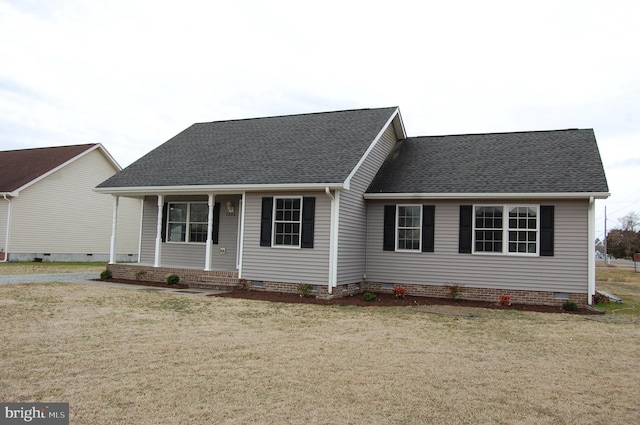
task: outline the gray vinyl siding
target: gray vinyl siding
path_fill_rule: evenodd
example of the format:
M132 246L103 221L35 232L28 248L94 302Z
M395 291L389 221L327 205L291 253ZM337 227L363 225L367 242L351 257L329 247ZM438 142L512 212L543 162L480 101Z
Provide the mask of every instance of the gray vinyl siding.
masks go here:
M216 196L215 202L220 202L220 216L219 243L212 246L212 255L211 270L230 271L236 270L237 238L239 214L239 195ZM205 269L206 245L202 243L173 243L162 242L160 266L169 266ZM144 208L142 224L142 241L140 262L146 264L153 264L155 256L155 242L157 226L157 196L146 196L144 203ZM167 197L165 202L207 202L207 196L198 196L196 197ZM234 213L228 213L226 203L229 199L233 202L235 209ZM221 248L225 248L225 254L221 253Z
M384 206L396 202L382 201L369 201L367 279L373 282L440 285L459 284L467 287L546 291L557 292L588 292L588 256L593 254L588 251L588 200L502 201L483 201L419 201L420 204L435 205L435 253L407 253L383 251L383 226ZM530 257L505 255L458 254L459 205L464 204L492 204L528 203L527 204L555 205L554 257Z
M366 204L363 195L397 140L393 124L389 124L388 127L353 177L351 181L350 190L341 191L340 198L338 257L338 273L337 280L338 284L345 284L363 281L365 270L366 222Z
M301 192L281 193L251 193L246 195L242 277L248 280L269 281L291 283L304 283L326 285L328 281L329 262L330 200L324 192ZM314 248L288 248L260 246L260 233L262 198L272 196L315 196Z

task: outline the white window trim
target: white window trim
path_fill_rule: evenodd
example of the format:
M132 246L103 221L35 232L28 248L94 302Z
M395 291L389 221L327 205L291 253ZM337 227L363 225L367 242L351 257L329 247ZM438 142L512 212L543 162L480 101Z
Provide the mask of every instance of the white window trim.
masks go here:
M273 203L272 217L271 242L271 247L275 248L288 249L301 249L302 237L302 228L303 206L303 196L275 196ZM299 224L299 230L298 245L280 245L276 244L276 220L277 200L280 199L299 199L300 203L300 218L298 222ZM278 221L285 223L295 223L295 221Z
M507 255L512 256L536 257L540 256L540 204L474 204L472 212L472 254L477 255L500 256ZM515 208L520 207L535 208L536 212L536 253L531 253L509 252L508 247L509 240L508 235L509 230L508 222L509 218L508 214L510 208ZM476 251L476 207L501 207L503 212L502 239L502 252L494 252ZM531 232L531 229L526 230Z
M395 252L418 253L422 253L422 243L423 245L422 237L423 215L423 206L420 204L397 204L395 214ZM419 233L419 245L418 249L400 249L398 246L399 228L399 211L400 207L419 207L420 221L418 229ZM405 227L402 229L411 229L411 227Z
M190 226L191 204L201 204L208 205L208 202L194 201L192 202L169 202L167 206L166 229L166 233L165 237L166 243L175 244L194 244L205 245L207 241L201 242L193 242L189 240L190 232ZM185 241L171 241L169 237L170 233L170 213L171 205L176 205L178 204L187 204L186 220ZM208 224L208 220L207 222L194 222L201 224Z

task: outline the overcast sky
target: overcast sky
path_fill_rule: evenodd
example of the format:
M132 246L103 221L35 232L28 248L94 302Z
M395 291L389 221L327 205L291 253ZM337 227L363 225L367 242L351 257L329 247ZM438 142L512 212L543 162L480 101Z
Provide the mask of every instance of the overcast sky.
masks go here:
M123 168L195 122L373 107L399 106L409 136L580 128L594 128L612 196L597 203L596 236L603 237L605 204L610 228L618 224L617 218L631 211L640 212L640 1L462 1L270 1L122 0L96 1L65 0L0 0L0 150L100 142Z

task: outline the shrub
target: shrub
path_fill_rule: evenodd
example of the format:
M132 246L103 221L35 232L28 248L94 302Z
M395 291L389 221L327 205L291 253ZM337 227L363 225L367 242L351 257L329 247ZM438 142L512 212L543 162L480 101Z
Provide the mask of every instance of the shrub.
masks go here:
M508 295L503 295L499 297L499 299L498 304L502 306L510 306L511 304L511 297Z
M575 302L567 300L567 301L564 302L562 306L563 310L568 311L578 311L578 306Z
M113 275L111 271L112 270L106 269L105 270L101 272L100 277L102 279L110 279L114 276Z
M363 296L363 300L368 302L377 301L377 295L371 292L365 292Z
M309 297L314 287L310 284L304 284L302 283L297 286L297 289L301 297Z
M393 294L395 298L398 298L405 299L407 291L406 288L403 287L399 285L395 285L393 289Z
M172 285L179 283L180 278L179 277L179 276L175 274L170 274L172 275L167 276L166 281L167 284Z
M462 285L458 284L448 284L444 287L448 288L450 297L454 299L458 298Z

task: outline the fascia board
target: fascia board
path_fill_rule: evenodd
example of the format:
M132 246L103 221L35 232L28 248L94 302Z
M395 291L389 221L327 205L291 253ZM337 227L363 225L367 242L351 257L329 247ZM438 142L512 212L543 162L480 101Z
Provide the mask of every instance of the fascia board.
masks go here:
M345 180L344 185L345 190L350 190L350 182L353 177L360 168L371 152L375 147L384 133L390 125L392 125L393 121L399 114L399 108L396 108L380 131L376 136L351 172Z
M139 196L155 194L172 195L187 195L213 193L228 193L282 191L296 191L325 190L327 187L332 190L343 189L343 183L316 183L312 184L272 184L222 185L182 186L153 186L131 187L106 187L94 188L93 190L98 193L127 196Z
M551 193L364 193L364 199L390 199L438 199L442 200L451 199L502 199L525 198L550 199L555 198L588 198L592 197L596 199L607 199L611 194L607 192L553 192Z

